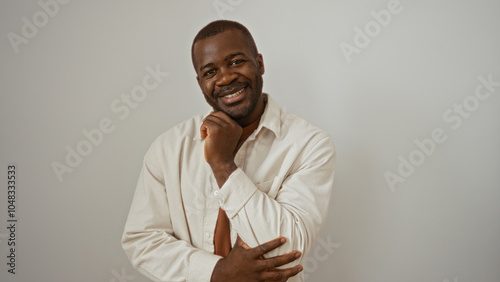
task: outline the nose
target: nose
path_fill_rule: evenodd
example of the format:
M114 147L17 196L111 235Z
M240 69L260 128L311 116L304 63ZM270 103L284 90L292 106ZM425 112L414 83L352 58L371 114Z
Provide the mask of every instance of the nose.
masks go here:
M223 86L231 84L231 83L237 79L238 75L229 68L221 68L218 73L216 82L216 86Z

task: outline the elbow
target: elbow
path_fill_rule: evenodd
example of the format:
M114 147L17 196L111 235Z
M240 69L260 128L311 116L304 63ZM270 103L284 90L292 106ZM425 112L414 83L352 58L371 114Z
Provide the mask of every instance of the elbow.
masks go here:
M137 239L132 236L128 233L124 232L121 239L121 246L129 260L135 269L138 265L137 260L137 256L135 255L137 248L136 249L137 244L136 243Z
M144 234L138 233L128 232L124 232L121 239L121 246L133 267L138 269L142 262L143 255L145 250L140 246L142 246L141 242L144 238Z
M311 222L310 218L304 220L300 215L293 214L291 220L292 222L290 226L291 230L281 230L281 234L290 234L285 245L286 252L297 251L301 251L301 256L297 263L298 264L309 255L313 246L316 241L321 228L321 224L313 221Z

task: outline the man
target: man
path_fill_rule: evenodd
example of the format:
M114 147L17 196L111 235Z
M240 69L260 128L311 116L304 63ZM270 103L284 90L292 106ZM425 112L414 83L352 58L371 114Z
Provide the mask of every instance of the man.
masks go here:
M262 92L264 68L262 55L258 53L254 40L246 28L237 22L220 20L210 23L197 33L192 46L192 59L198 83L207 102L214 110L208 114L194 117L167 131L156 139L146 154L122 240L123 248L134 266L148 278L158 281L303 281L301 261L311 248L325 222L334 177L335 151L331 138L326 133L279 108L270 96Z

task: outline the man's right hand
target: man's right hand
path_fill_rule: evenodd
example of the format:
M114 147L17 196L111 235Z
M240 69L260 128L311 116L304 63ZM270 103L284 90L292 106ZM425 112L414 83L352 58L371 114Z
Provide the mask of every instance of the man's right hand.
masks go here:
M264 258L263 255L277 248L285 243L286 239L282 237L275 239L251 249L238 235L234 246L227 257L220 259L217 263L212 274L211 282L217 282L236 281L240 282L271 281L287 281L290 277L294 276L304 269L299 265L285 269L277 269L277 267L284 265L297 259L302 255L298 250L290 253L270 258Z

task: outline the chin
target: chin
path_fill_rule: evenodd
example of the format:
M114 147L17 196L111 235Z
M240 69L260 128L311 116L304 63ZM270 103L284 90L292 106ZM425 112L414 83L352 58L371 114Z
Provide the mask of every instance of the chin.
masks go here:
M228 109L223 110L224 112L234 120L239 120L244 118L250 115L254 109L256 105L256 104L249 103L249 101L245 101L245 102L235 106Z
M242 112L240 111L232 112L234 111L224 111L226 114L234 120L239 120L248 116L249 115L249 111Z

